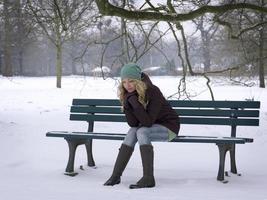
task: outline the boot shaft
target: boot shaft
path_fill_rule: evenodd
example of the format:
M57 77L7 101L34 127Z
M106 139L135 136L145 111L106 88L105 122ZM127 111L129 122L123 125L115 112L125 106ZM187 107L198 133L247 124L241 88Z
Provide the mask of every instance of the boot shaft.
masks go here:
M143 176L153 176L154 174L154 155L153 146L151 145L141 145L140 148L142 162L143 168Z
M124 144L122 144L119 150L119 152L114 166L113 173L111 173L115 176L119 176L120 177L125 169L127 164L129 161L134 149L131 147Z
M142 161L143 169L143 176L136 184L132 184L128 187L131 189L146 188L155 186L154 171L153 163L154 161L154 155L153 146L151 145L141 145L140 148L141 157Z

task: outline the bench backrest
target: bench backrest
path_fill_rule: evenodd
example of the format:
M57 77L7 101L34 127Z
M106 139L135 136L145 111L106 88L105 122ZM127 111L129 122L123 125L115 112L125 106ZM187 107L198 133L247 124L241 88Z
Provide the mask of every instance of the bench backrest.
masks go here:
M224 125L228 125L232 127L231 137L236 137L236 126L259 126L259 115L260 101L209 101L197 100L189 101L173 100L169 100L170 105L174 108L179 115L181 124L185 124ZM89 122L89 127L88 132L93 130L93 121L118 122L126 122L126 119L121 109L121 105L119 101L115 99L73 99L73 102L71 108L70 120L81 121L85 121Z

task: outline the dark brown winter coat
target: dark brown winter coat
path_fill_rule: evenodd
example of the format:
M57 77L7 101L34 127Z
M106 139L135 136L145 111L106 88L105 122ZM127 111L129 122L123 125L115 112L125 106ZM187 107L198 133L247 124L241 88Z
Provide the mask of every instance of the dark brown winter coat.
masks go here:
M147 87L146 94L146 99L148 103L145 110L142 104L138 102L137 93L134 95L130 95L129 99L125 99L126 103L130 101L131 106L124 106L124 110L128 124L132 127L136 127L141 126L150 127L154 124L160 124L172 131L176 134L178 134L180 127L179 117L166 100L158 87L152 84L151 80L149 78L146 74L142 73L142 81L146 83Z

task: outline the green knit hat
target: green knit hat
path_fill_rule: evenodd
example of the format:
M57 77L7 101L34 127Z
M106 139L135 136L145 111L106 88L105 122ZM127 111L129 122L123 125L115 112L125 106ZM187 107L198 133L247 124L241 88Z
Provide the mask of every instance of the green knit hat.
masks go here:
M126 78L133 79L141 80L141 69L137 64L133 63L130 63L126 64L122 67L121 72L121 78L122 80Z

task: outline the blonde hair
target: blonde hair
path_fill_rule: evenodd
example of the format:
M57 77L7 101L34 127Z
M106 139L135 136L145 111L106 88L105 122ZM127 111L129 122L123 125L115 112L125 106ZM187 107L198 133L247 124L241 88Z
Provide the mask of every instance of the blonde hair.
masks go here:
M136 91L138 95L138 101L142 104L145 109L147 105L147 101L145 96L146 92L147 86L144 82L136 79L129 79L132 80L135 85ZM121 80L119 87L118 88L118 96L120 101L123 106L124 104L124 97L127 92L125 88L124 89L123 84Z

